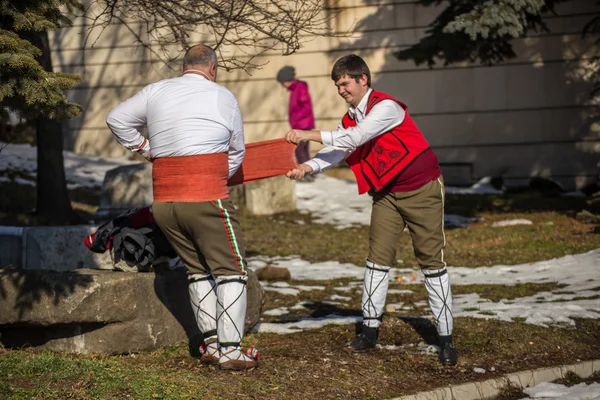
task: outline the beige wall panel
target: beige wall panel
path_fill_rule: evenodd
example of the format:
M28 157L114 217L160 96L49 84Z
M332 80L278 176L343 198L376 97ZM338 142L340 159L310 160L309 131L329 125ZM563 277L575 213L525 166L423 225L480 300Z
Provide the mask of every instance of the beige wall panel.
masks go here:
M160 63L139 63L137 64L127 64L116 67L97 65L88 66L68 67L63 68L62 72L78 74L82 77L82 86L95 88L119 86L136 86L138 90L150 83L156 82L160 80L179 76L180 72L166 68L164 64Z
M283 138L290 128L286 120L279 122L266 123L258 122L244 122L244 128L246 143L250 143L268 139Z
M579 108L534 110L529 111L509 110L486 113L470 113L427 115L412 115L415 121L432 147L483 145L509 143L522 143L600 139L596 128L591 127L593 120L592 109L588 107Z
M598 13L598 7L597 2L592 1L588 0L574 0L556 4L555 11L560 15L565 15L581 13Z
M386 91L404 101L415 114L430 114L469 111L501 110L503 101L508 109L551 107L575 105L586 92L587 85L572 83L563 87L554 83L564 76L563 64L549 64L542 68L518 65L492 68L494 76L487 79L482 75L487 68L423 71L415 71L400 73L382 73L374 76L374 87L379 90ZM111 87L73 90L70 95L71 99L87 106L85 114L71 123L72 127L83 124L87 127L98 127L99 112L107 107L112 108L140 90L143 85L130 86L139 82L152 80L133 74L123 74L97 68L88 70L87 77L98 77L89 84L102 83L102 74L106 74L115 83ZM269 121L287 119L287 93L274 79L266 81L229 82L225 85L235 94L239 101L246 121ZM339 97L329 77L307 78L317 118L336 118L344 112L345 104Z
M251 75L241 71L233 73L223 73L220 77L221 81L227 82L235 80L257 80L262 79L267 80L274 79L278 70L285 65L291 65L295 67L299 78L307 77L328 76L336 60L351 52L347 50L333 50L326 53L299 53L288 56L272 56L260 57L255 60L260 63L268 63L260 69L252 71ZM600 54L600 50L592 46L591 38L586 45L582 45L578 34L564 37L553 36L536 38L529 44L525 44L523 40L515 41L515 46L518 52L517 57L506 62L512 64L529 62L538 64L545 60L560 60L564 57L590 57L596 54ZM398 61L393 54L396 49L381 48L369 50L356 51L357 54L364 58L373 73L386 71L421 70L430 70L426 65L417 66L411 61ZM487 71L482 74L497 74L497 67L476 66L479 71ZM437 65L436 69L443 68Z
M97 65L112 65L119 67L122 65L138 63L147 63L160 60L149 50L141 46L134 47L116 47L108 49L106 48L94 48L67 50L54 49L52 53L52 62L55 67L68 67L84 65L90 66Z
M253 61L264 66L249 75L244 71L220 72L219 80L234 93L239 100L244 118L247 142L280 137L288 130L287 116L288 94L273 78L283 65L295 65L299 77L308 81L319 128L333 130L348 107L338 95L329 77L333 62L346 53L354 52L364 57L372 69L374 88L386 91L407 103L412 114L443 162L473 162L475 176L502 174L527 180L529 174L564 175L597 173L600 126L590 123L591 108L575 107L586 102L589 85L582 82L581 74L586 62L557 62L562 59L579 60L599 53L590 40L583 42L580 37L581 28L590 20L591 15L573 15L595 12L595 1L581 0L568 2L557 7L559 14L572 16L547 18L552 34L513 41L518 57L504 65L490 68L461 66L430 69L394 59L392 52L416 43L423 35L441 9L417 6L413 1L384 1L342 0L339 5L348 7L336 18L335 30L356 26L360 30L345 38L317 38L308 41L296 55L283 57L275 50ZM82 116L69 122L71 136L67 141L69 147L83 153L112 156L128 154L114 139L105 124L106 115L113 107L134 94L147 84L177 74L160 63L153 63L156 57L135 43L135 37L123 26L112 25L99 37L93 48L80 51L88 26L81 18L78 27L60 30L50 36L55 50L52 55L56 69L81 74L85 82L68 94L71 100L84 105L85 111ZM511 143L578 140L582 138L597 140L591 142L525 145L497 145ZM590 178L563 178L566 185L580 185ZM244 54L238 49L222 49L230 54ZM97 27L91 34L92 42L100 31ZM171 46L172 55L178 51L177 46ZM194 40L204 40L200 32ZM472 147L473 142L484 146ZM143 33L143 25L136 28Z
M548 28L552 34L580 33L581 33L583 27L592 19L593 15L582 15L574 14L576 15L561 17L562 16L548 18L544 19L547 24ZM543 36L544 32L537 35Z
M486 176L501 176L511 184L527 184L529 176L539 176L553 179L561 183L568 190L579 189L594 182L597 177L598 169L593 167L598 154L580 150L580 144L549 144L545 145L510 147L504 146L477 148L443 149L436 150L441 164L448 163L472 163L474 179Z
M377 6L366 6L343 9L340 14L336 19L334 30L339 31L345 31L354 28L355 31L369 31L373 30L424 27L429 25L439 13L438 9L418 6L415 3L408 3L404 4L392 4Z
M572 0L565 3L559 3L556 7L557 14L568 14L597 11L597 6L593 0ZM416 0L340 0L335 2L334 6L338 8L365 7L368 2L368 6L385 6L395 4L401 5L402 4L414 4ZM418 8L429 9L435 9L435 7L423 7L419 6Z
M472 110L498 110L506 108L511 108L510 103L506 95L507 73L507 67L480 67L474 69L473 73L474 97Z
M75 50L83 48L84 44L86 48L91 48L92 44L96 48L112 48L116 47L137 45L135 37L124 25L111 25L102 33L102 27L96 27L91 30L87 43L85 38L88 34L88 27L83 26L60 29L49 34L49 38L52 45L56 46L60 43L62 50ZM142 34L145 28L144 24L136 24L133 28L134 32Z
M288 93L274 81L272 82L248 82L240 84L233 84L228 87L237 98L245 121L263 122L276 121L287 121L288 99ZM141 88L136 86L116 86L112 87L94 88L89 89L84 87L69 91L69 100L86 105L83 115L70 121L71 128L84 125L84 127L95 128L105 126L104 119L110 110L121 102L137 93ZM341 116L346 110L345 102L337 94L330 80L327 80L328 86L314 84L314 80L310 79L309 83L315 114L320 118L330 116L337 118Z
M529 61L534 63L546 60L555 60L566 59L570 60L577 59L589 58L600 53L600 49L594 45L594 39L589 37L582 41L580 33L576 34L572 34L555 36L543 36L514 40L512 43L517 56L508 62L521 61Z
M581 139L600 140L600 125L597 118L598 113L596 107L580 107L582 108L558 109L543 111L542 125L543 135L546 140L558 140ZM598 152L600 152L600 148L597 148ZM600 154L598 158L600 161Z
M56 49L62 43L63 49L54 51L52 55L54 64L58 71L72 64L103 65L108 63L120 66L140 62L147 63L153 60L158 61L158 57L149 50L135 44L132 35L122 27L115 26L113 31L105 31L100 38L110 42L107 49L103 42L83 51L77 46L69 48L69 42L82 43L84 32L75 32L67 30L60 30L53 45ZM414 44L423 34L423 30L409 30L373 32L367 34L355 33L349 38L319 38L307 42L305 47L296 55L284 57L278 53L263 57L259 57L254 60L257 64L264 64L260 70L251 72L259 78L262 71L276 70L274 66L268 65L281 60L281 64L294 62L289 58L303 55L311 58L318 57L331 58L330 64L341 55L354 51L362 55L378 51L376 50L356 50L357 48L374 47L383 45L398 46ZM533 62L561 57L572 58L588 57L599 52L590 39L583 46L577 33L563 37L556 36L532 38L513 41L520 57L510 61L528 60ZM389 49L385 65L396 64L401 65L391 54L393 50ZM247 73L238 70L230 79L247 79ZM413 67L413 63L402 63L408 68ZM330 50L328 57L323 53L314 53ZM578 33L583 25L578 25ZM311 65L320 63L312 61ZM177 51L175 45L172 51ZM372 69L377 70L376 66Z
M77 131L69 130L69 134L76 135L71 144L73 150L77 153L95 156L118 157L131 155L131 152L127 150L116 141L108 128L94 129L78 129Z
M122 69L125 73L138 73L147 76L149 69L153 69L161 76L169 76L179 68L174 65L175 71L169 69L146 49L139 48L126 48L56 51L52 53L55 70L80 73L86 81L85 71L92 68L109 66L111 71L118 71ZM274 79L278 70L285 65L295 66L299 77L328 75L335 61L340 57L351 52L347 50L333 50L329 52L301 52L288 56L275 55L258 57L254 61L263 66L248 73L241 70L230 72L221 69L219 78L220 82ZM516 58L507 61L508 64L528 62L539 64L551 60L588 58L600 54L600 50L596 47L591 39L585 42L581 41L579 35L564 35L524 39L515 41ZM428 70L426 65L416 66L413 62L399 61L392 54L397 49L382 48L378 49L355 51L362 56L373 71ZM481 68L493 74L496 68ZM86 68L74 69L85 64Z
M578 82L571 83L567 90L558 83L559 90L549 88L565 77L566 69L562 63L546 64L543 68L538 68L528 65L513 65L494 67L494 69L504 69L506 82L504 91L498 83L496 93L489 92L490 85L475 86L477 69L438 69L430 71L415 71L396 73L383 73L374 75L374 87L399 97L412 106L413 112L428 113L456 112L470 110L486 110L482 106L473 102L474 97L480 98L486 96L505 96L509 108L533 108L555 106L565 106L578 104L581 94L589 90L589 84ZM494 71L497 77L503 77L498 71ZM552 98L548 98L548 94L558 94ZM476 82L482 82L481 78Z

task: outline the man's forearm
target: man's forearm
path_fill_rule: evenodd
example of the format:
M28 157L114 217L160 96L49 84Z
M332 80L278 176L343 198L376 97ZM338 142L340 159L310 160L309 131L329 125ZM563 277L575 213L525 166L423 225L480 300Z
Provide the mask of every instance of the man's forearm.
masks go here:
M322 143L321 134L321 130L303 130L291 129L286 136L286 140L291 143L298 144L302 142L312 141Z
M322 143L321 131L320 130L316 130L312 129L314 130L309 130L305 131L308 135L308 140L320 143Z

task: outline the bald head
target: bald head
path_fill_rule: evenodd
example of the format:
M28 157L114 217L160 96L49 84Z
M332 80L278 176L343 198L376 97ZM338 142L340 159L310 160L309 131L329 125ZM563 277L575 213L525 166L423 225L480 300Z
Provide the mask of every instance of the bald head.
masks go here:
M217 65L217 57L215 51L209 47L201 44L189 48L184 57L183 64L183 69L186 70L191 68L194 66L198 66L209 67L211 63Z

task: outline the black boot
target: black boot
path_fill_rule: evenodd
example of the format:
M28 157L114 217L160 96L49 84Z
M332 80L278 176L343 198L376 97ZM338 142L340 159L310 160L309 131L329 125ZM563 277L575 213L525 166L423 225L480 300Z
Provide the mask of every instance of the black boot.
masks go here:
M360 333L356 337L349 345L357 352L368 351L374 349L376 346L379 332L378 328L374 328L363 325Z
M452 366L457 364L458 356L455 348L452 342L452 335L448 336L440 336L440 346L439 359L442 365Z

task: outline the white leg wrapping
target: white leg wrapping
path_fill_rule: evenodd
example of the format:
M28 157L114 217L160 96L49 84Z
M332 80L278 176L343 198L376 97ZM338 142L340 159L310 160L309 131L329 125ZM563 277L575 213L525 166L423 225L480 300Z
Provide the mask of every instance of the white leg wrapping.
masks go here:
M221 351L226 352L233 348L238 349L244 333L245 318L247 303L247 292L246 283L248 279L246 275L224 276L216 278L217 284L217 325L218 339L221 346Z
M242 339L244 331L247 302L247 291L246 284L248 277L244 275L242 276L225 276L217 278L217 327L220 352L221 356L219 360L219 364L221 368L230 369L246 369L255 367L257 365L256 360L241 352L240 343ZM235 367L231 366L235 363Z
M425 276L424 282L428 293L428 301L434 317L437 328L438 334L444 336L452 334L453 326L452 303L452 297L448 273L446 267L439 270L422 270Z
M389 266L382 266L367 260L366 263L362 299L363 324L370 327L377 328L380 326L385 304L389 282Z
M192 307L198 327L203 334L204 340L217 338L217 297L216 284L212 275L208 274L193 274L188 277L189 281L189 293Z

